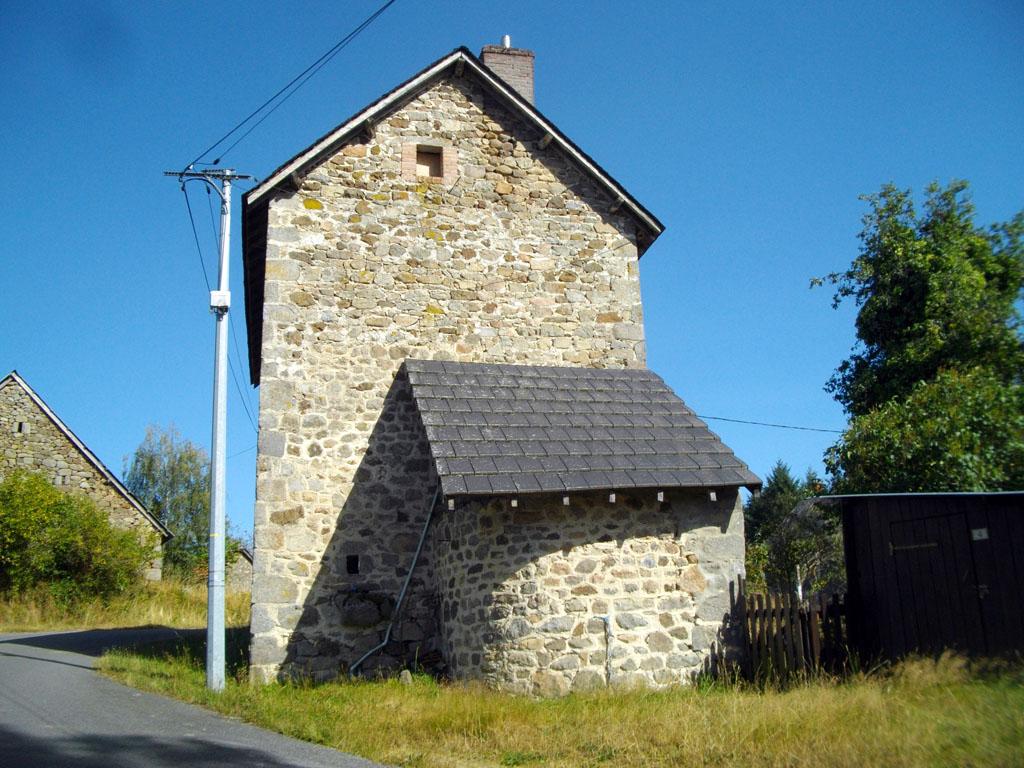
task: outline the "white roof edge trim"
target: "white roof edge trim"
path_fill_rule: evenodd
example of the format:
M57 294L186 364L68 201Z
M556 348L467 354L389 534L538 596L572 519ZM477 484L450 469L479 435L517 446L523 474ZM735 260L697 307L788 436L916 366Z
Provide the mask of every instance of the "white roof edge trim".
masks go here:
M122 483L63 422L42 399L24 380L15 370L0 380L0 389L9 382L15 383L23 389L33 401L55 425L75 446L96 469L114 486L116 490L156 528L170 537L174 535L159 520L154 517Z
M460 59L473 68L475 72L510 101L520 107L522 114L534 125L552 136L554 141L576 161L604 184L610 192L613 199L621 199L634 215L654 231L660 233L665 229L647 214L626 191L564 139L560 132L554 125L523 106L522 97L502 84L484 67L465 55L462 50L456 50L410 81L406 85L374 103L319 141L249 193L247 197L248 202L255 202L265 195L285 179L355 127L404 98L409 93Z

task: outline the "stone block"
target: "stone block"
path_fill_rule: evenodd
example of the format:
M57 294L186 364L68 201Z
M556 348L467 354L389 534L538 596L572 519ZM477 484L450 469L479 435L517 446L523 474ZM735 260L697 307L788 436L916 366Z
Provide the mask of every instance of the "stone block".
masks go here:
M615 623L621 628L629 630L647 626L649 623L647 618L641 615L633 613L626 613L624 614L619 614L615 616Z
M568 633L575 627L576 619L570 616L558 616L548 619L539 625L539 629L543 632L552 633L556 632L561 633Z
M691 640L693 651L706 651L713 647L717 642L719 637L720 625L705 625L695 625L691 631Z
M287 577L261 574L254 574L253 585L253 592L260 594L260 605L270 605L294 602L298 596L298 587L295 581Z
M646 642L648 647L653 651L658 652L668 652L674 649L675 644L670 636L663 632L654 632L647 636Z
M564 675L556 672L537 671L531 677L534 694L539 696L547 698L565 696L569 691L569 684Z
M283 457L285 453L286 437L283 433L271 431L261 430L258 441L259 445L259 452L260 456L269 457Z
M579 670L573 678L571 685L572 692L583 693L598 690L605 687L605 679L603 674L594 670Z
M549 669L558 671L567 670L573 670L578 669L580 665L579 656L572 654L559 657L550 663Z

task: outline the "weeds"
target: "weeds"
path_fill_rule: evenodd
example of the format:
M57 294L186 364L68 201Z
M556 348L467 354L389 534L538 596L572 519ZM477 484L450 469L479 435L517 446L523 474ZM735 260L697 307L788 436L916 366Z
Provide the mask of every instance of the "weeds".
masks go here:
M114 652L103 659L103 668L114 678L145 689L176 696L290 735L408 768L466 768L484 766L567 767L714 765L759 766L847 766L1020 765L1024 760L1024 688L1019 667L982 670L956 657L911 660L876 672L854 674L851 678L790 681L785 689L721 681L663 691L604 691L552 700L536 700L494 692L478 684L445 684L417 674L408 686L391 680L250 685L245 682L244 633L238 632L229 648L234 674L223 694L215 695L205 690L199 646L165 646L141 652Z
M85 599L70 603L57 599L46 586L20 593L0 596L0 628L4 632L159 625L182 628L206 626L206 585L169 579L159 582L149 582L127 593L107 598ZM229 626L247 626L249 622L250 596L248 592L229 592L226 597L226 620Z

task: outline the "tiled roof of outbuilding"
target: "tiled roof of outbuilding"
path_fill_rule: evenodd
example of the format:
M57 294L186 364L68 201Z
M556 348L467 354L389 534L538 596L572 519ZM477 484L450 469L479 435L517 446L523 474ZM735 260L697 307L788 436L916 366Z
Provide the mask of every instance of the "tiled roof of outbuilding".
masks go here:
M761 482L659 377L650 371L409 360L405 364L414 397L425 427L444 496L502 495L644 488L760 487Z

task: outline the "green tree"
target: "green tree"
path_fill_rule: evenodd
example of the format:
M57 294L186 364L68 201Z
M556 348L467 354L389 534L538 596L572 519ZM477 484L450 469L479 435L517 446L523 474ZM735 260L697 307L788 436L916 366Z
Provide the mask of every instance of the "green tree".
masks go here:
M803 481L793 477L788 466L780 460L772 469L760 494L749 499L744 508L747 548L746 568L749 586L755 591L765 589L782 592L810 592L828 588L843 581L843 565L839 522L830 509L800 502L825 492L824 483L810 470Z
M825 461L839 492L977 491L1024 488L1024 385L1005 383L988 369L979 367L963 373L955 370L942 371L933 381L918 383L906 398L896 398L865 415L855 418L841 441L827 451Z
M54 487L43 476L22 472L14 472L0 483L0 590L20 592L45 585L55 596L68 602L90 596L108 597L125 591L140 583L144 566L156 555L154 537L114 527L106 514L90 499L82 495L64 492Z
M864 218L860 253L846 272L829 275L826 279L836 286L833 306L851 297L859 308L856 324L858 344L850 358L841 363L826 387L852 416L860 416L897 397L905 397L918 382L933 380L943 369L985 367L1006 382L1019 382L1024 368L1024 342L1020 336L1021 317L1015 304L1024 288L1024 211L1011 221L983 231L974 224L967 182L955 181L948 186L929 185L923 215L916 214L910 192L886 184L878 194L863 197L871 206Z
M865 197L871 208L864 218L860 253L846 272L826 278L835 285L834 306L851 297L859 308L856 323L858 342L850 358L842 362L826 387L852 416L848 430L825 456L837 490L851 492L930 490L983 490L1019 488L1024 348L1018 304L1024 290L1024 212L985 231L976 225L966 182L956 181L944 188L930 184L921 216L915 211L910 192L886 185L879 194Z
M165 428L149 426L143 441L135 451L125 475L124 485L173 533L173 538L164 546L164 566L181 576L190 576L206 563L208 549L210 492L209 459L205 451L180 435L174 427Z

